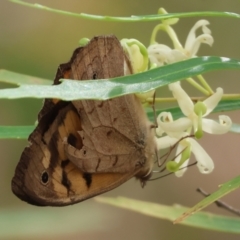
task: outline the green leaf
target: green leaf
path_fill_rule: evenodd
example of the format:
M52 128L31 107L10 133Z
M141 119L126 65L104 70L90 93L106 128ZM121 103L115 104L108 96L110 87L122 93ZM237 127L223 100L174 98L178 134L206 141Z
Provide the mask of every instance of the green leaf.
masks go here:
M183 212L187 210L188 208L177 205L171 206L136 200L120 197L116 198L96 197L95 199L99 202L105 203L114 206L134 211L145 215L167 220L172 221ZM181 224L189 226L218 231L233 233L240 233L240 218L228 217L212 214L208 212L199 212L195 214L184 220Z
M196 17L201 17L205 16L214 17L218 16L219 17L225 17L240 18L240 15L236 13L224 12L215 12L211 11L205 12L198 12L180 13L164 14L158 15L160 14L150 15L139 16L121 17L104 16L81 13L75 13L67 11L60 10L52 8L35 3L35 4L28 3L24 1L18 0L8 0L11 2L15 3L29 7L35 8L60 14L65 15L72 17L76 17L90 20L105 21L129 22L136 22L157 21L172 18Z
M33 130L36 127L34 126L0 126L0 139L27 139L29 135Z
M182 221L188 217L192 214L206 207L217 200L235 190L240 187L240 176L238 176L233 179L225 183L220 186L219 190L213 193L209 196L205 198L193 207L186 211L178 218L173 222L177 223L181 221ZM240 227L239 229L240 224L239 222L238 228L240 233ZM239 220L240 221L240 217Z
M62 84L52 86L30 85L22 85L18 88L0 90L0 98L6 98L10 99L31 97L36 98L56 98L69 101L80 99L100 99L104 100L127 94L145 92L168 84L177 81L196 75L215 70L232 69L240 69L240 62L237 60L218 57L199 57L160 67L138 74L120 77L111 80L107 79L103 80L74 81L65 79Z
M22 74L9 71L8 70L0 69L0 81L12 84L20 85L27 84L47 85L51 85L52 83L53 82L45 79L44 79L32 76Z
M222 112L239 110L240 108L240 100L230 99L228 100L224 100L220 101L216 108L213 111L213 113ZM177 119L184 116L179 107L172 107L174 108L161 109L157 109L156 111L156 115L160 114L162 112L171 112L172 115L174 119ZM153 122L154 121L154 117L153 110L148 108L147 111L148 118ZM235 127L236 130L236 126L234 126L233 130L232 128L233 132ZM239 132L239 129L238 130Z
M0 126L0 139L8 139L13 138L24 139L28 138L29 134L32 132L35 127L36 126ZM239 110L240 108L240 100L222 100L214 110L213 113L220 112L230 111ZM158 109L156 112L157 116L160 112L171 112L173 116L174 119L177 119L183 116L183 115L179 107L175 107L175 108L162 109ZM147 109L146 111L149 118L153 123L154 120L153 109ZM239 129L240 127L239 125L233 125L233 128L230 130L237 133L240 131Z

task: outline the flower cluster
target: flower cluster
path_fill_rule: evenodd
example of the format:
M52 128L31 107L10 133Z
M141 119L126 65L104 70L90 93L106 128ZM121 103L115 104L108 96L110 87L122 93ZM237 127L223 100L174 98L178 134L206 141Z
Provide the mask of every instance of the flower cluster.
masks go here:
M200 101L194 104L188 95L182 88L179 82L177 82L169 85L170 90L177 101L182 112L185 116L174 121L170 112L164 112L160 113L157 119L158 127L156 130L156 134L162 138L157 138L158 149L168 148L178 142L179 142L176 153L176 158L174 162L167 162L167 170L175 172L176 176L182 176L186 170L185 165L187 167L191 152L194 154L197 161L197 165L201 173L209 173L213 170L214 166L212 159L200 145L198 142L189 136L193 133L196 138L198 139L202 137L204 132L212 134L222 134L226 133L230 130L232 122L228 116L224 115L219 116L219 123L213 120L204 117L211 113L221 99L224 91L219 87L214 94L202 102ZM166 136L161 137L165 132Z
M205 93L207 92L208 96L205 100L194 103L181 86L180 82L177 82L169 84L169 89L177 102L184 116L174 121L171 112L161 112L157 118L156 140L159 150L178 144L174 161L169 161L166 166L169 171L175 172L176 176L182 176L185 171L192 152L197 160L197 166L200 172L205 174L211 172L214 168L214 164L211 158L196 140L202 137L204 132L212 134L222 134L227 133L230 129L232 124L231 120L228 116L224 115L219 116L219 122L206 118L214 109L222 98L223 94L223 88L217 88L214 92L201 75L198 78L204 87L202 87L191 78L186 80ZM144 45L137 40L133 39L124 39L120 42L132 62L134 73L142 72L147 70L150 62L150 69L195 57L202 43L212 45L214 40L208 27L209 23L207 20L200 20L192 27L187 37L184 47L181 44L172 26L177 23L179 19L169 19L163 21L154 28L150 42L150 46L146 49ZM156 35L160 30L165 31L169 36L173 44L173 48L163 44L156 42ZM153 97L154 91L138 95L143 102L148 98ZM202 34L196 35L198 29L202 29ZM165 9L160 9L158 13L166 13ZM194 140L190 135L195 137Z
M148 50L150 61L153 64L157 66L162 66L162 65L180 61L195 57L200 47L201 43L207 44L211 46L214 42L210 29L206 26L210 23L206 20L201 20L196 23L192 28L189 33L183 48L182 46L177 38L177 36L174 31L172 27L169 25L169 21L165 21L154 28L156 29L164 29L169 35L174 45L174 49L171 49L168 45L160 44L152 40L153 41L149 47ZM202 28L203 33L196 38L196 31L200 28Z

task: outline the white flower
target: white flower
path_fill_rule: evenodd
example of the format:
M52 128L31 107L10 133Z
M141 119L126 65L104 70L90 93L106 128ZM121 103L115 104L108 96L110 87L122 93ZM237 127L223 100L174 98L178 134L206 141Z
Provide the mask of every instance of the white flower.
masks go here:
M175 172L176 176L182 176L186 170L185 166L187 165L192 151L197 161L197 166L201 173L209 173L214 169L214 165L212 159L198 143L198 142L189 136L193 132L196 138L202 137L204 131L213 134L224 134L230 130L232 122L228 116L223 115L219 116L219 123L213 120L204 118L206 116L211 113L221 99L224 91L219 87L214 94L202 102L198 102L194 105L192 101L185 91L181 87L180 82L175 82L177 83L170 84L169 87L178 102L180 108L185 116L174 121L170 112L164 112L160 113L157 119L158 127L156 131L157 136L162 136L164 132L168 135L157 139L158 149L163 149L172 146L179 141L176 153L176 159L167 163L167 169L173 172Z
M178 143L176 154L176 158L166 164L166 168L170 171L174 172L178 176L182 176L185 170L192 152L197 160L197 166L201 173L209 173L215 168L211 158L192 136L199 138L203 137L203 131L213 134L223 134L229 131L232 123L230 117L223 115L219 116L219 123L213 120L204 118L211 113L218 104L223 95L223 88L218 88L214 94L208 83L201 77L199 75L198 77L204 88L189 77L187 80L200 90L211 94L205 101L198 101L195 105L191 99L181 87L180 82L169 84L169 88L177 102L182 112L185 116L174 121L170 112L162 112L157 119L158 127L156 131L157 136L162 136L165 132L166 136L157 139L158 149L170 147ZM176 23L178 19L175 19L172 23L164 20L154 28L151 39L151 44L148 48L148 53L152 68L165 65L195 57L202 43L212 45L214 41L210 29L206 26L210 23L206 20L200 20L191 29L187 37L184 47L180 43L175 32L171 26L171 25ZM172 41L174 47L172 48L163 44L159 44L155 42L156 35L159 30L164 30L168 34ZM198 36L196 35L196 31L201 27L202 33ZM166 13L166 11L161 9L160 13Z
M185 91L181 88L180 81L175 83L169 84L169 89L171 90L174 97L178 102L178 104L182 112L186 117L181 119L181 124L176 124L175 128L176 128L178 132L184 131L188 129L189 127L193 126L193 131L196 137L199 138L203 135L203 131L212 134L222 134L226 133L230 130L232 123L231 119L225 115L219 115L219 123L213 120L204 118L210 114L218 104L221 99L223 95L223 88L217 88L216 92L205 100L201 102L198 102L194 105L192 101ZM170 130L165 128L165 132ZM161 121L159 121L159 125L161 126Z
M213 44L214 40L211 34L211 30L206 26L210 23L206 20L199 20L192 28L189 33L186 40L184 48L180 44L174 31L170 26L165 23L163 23L161 27L166 31L167 31L173 42L175 49L172 49L166 45L155 43L149 46L148 50L149 58L151 63L157 66L161 66L165 64L169 64L190 58L195 57L200 47L201 43L207 44L211 46ZM196 37L196 31L201 27L202 29L202 34Z

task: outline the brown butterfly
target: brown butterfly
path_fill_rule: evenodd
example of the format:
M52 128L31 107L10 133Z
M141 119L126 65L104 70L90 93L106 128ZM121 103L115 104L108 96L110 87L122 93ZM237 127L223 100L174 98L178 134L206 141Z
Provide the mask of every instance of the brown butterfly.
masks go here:
M156 145L154 135L154 130L145 113L140 101L134 94L131 94L105 101L89 100L79 100L68 102L56 99L46 99L43 107L38 116L38 125L29 138L29 146L24 149L12 180L12 191L22 200L34 205L43 206L61 206L73 204L113 189L134 176L140 179L142 183L150 176L156 153ZM76 48L69 63L59 65L54 84L60 84L59 79L64 78L80 80L113 78L133 73L129 59L115 36L100 36L94 38L84 47Z

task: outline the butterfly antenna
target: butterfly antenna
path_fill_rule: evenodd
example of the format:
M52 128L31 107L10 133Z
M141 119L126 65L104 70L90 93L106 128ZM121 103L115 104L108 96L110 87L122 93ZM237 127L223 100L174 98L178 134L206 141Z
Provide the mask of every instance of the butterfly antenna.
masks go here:
M152 181L157 180L170 175L174 173L175 172L170 172L162 176L155 178L148 179L147 181ZM178 171L189 167L193 166L197 164L197 162L193 162L195 163L192 163L186 166L179 169ZM159 173L159 171L153 171L153 173ZM166 169L165 167L164 171ZM161 170L160 172L162 172Z
M160 158L164 158L163 162L161 163L159 158L158 161L158 166L161 167L167 160L171 153L176 147L180 142L186 138L192 137L196 137L193 135L188 135L184 137L183 137L177 141L174 145L170 147L169 151ZM176 155L174 159L180 154L186 149L183 149L180 153L179 152L177 156Z

